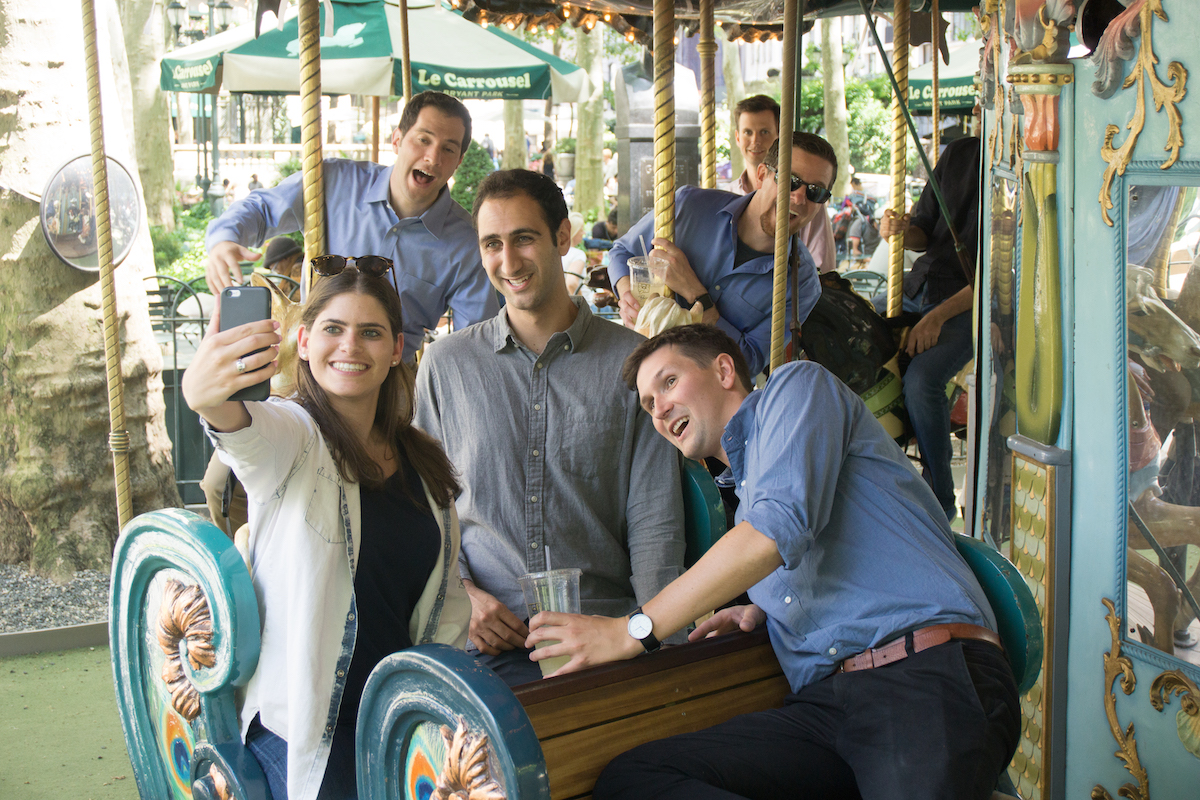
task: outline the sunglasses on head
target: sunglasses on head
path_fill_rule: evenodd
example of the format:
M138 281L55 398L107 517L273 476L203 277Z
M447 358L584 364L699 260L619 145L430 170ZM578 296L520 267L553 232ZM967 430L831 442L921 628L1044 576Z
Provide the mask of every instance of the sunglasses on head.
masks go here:
M795 192L804 187L807 200L814 203L823 203L830 199L832 194L831 190L814 183L806 183L800 178L794 174L790 176L789 192ZM777 167L771 168L775 175L775 179L778 184L779 171Z
M317 274L324 277L330 277L338 275L353 262L353 266L360 272L371 277L381 277L393 268L393 261L385 257L374 255L369 255L352 258L336 255L327 254L313 258L310 263Z

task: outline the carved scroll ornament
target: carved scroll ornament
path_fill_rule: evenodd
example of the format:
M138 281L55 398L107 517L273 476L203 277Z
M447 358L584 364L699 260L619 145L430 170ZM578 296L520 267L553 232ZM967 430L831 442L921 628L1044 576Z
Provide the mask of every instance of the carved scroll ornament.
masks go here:
M169 579L165 585L158 617L157 639L165 657L161 676L172 698L172 707L188 721L194 720L200 712L200 694L183 671L180 642L185 640L189 663L193 670L212 667L215 663L215 650L212 643L213 631L210 608L202 591L198 585L186 585L175 579Z
M506 800L507 793L491 776L489 760L488 735L472 734L468 729L465 718L459 716L457 728L453 731L447 726L441 726L440 730L446 745L446 756L442 772L438 777L436 787L432 795L433 800Z
M1100 155L1107 164L1100 193L1103 220L1110 228L1114 224L1109 212L1114 207L1111 197L1113 180L1126 171L1146 120L1146 104L1145 91L1148 83L1156 111L1166 110L1168 121L1168 137L1163 149L1171 153L1160 168L1166 170L1177 162L1183 142L1182 122L1178 105L1186 94L1187 71L1179 61L1170 61L1167 67L1167 75L1171 83L1162 83L1157 74L1158 57L1153 53L1152 26L1154 16L1167 23L1168 19L1162 8L1162 0L1132 0L1127 9L1112 20L1101 37L1093 58L1097 68L1097 77L1092 89L1098 97L1107 98L1116 92L1122 61L1131 59L1135 54L1134 38L1140 37L1133 69L1121 84L1121 90L1136 85L1136 103L1134 115L1126 126L1130 133L1121 147L1114 149L1114 139L1120 131L1119 125L1107 124Z
M1120 787L1117 794L1130 800L1150 800L1147 772L1140 762L1133 723L1122 729L1117 716L1115 694L1112 690L1113 681L1120 677L1122 691L1130 696L1136 688L1136 679L1130 659L1121 655L1121 618L1116 615L1114 602L1106 597L1100 600L1108 610L1106 617L1112 638L1111 650L1103 655L1105 696L1104 701L1105 710L1112 734L1119 748L1114 754L1137 781L1137 785L1126 783ZM1091 791L1091 800L1112 800L1112 796L1102 785L1098 784Z
M1179 694L1181 707L1176 715L1177 731L1180 739L1186 749L1193 755L1200 759L1200 690L1188 677L1178 670L1169 670L1158 675L1151 684L1150 693L1151 704L1158 711L1163 711L1172 695Z

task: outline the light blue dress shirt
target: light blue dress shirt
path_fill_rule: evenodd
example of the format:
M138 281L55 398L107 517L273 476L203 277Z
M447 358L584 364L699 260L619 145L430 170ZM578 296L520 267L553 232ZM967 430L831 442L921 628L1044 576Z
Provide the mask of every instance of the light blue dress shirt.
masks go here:
M763 390L751 392L727 425L722 442L728 456L740 503L735 517L774 540L785 564L749 590L750 599L765 612L773 646L794 692L832 673L838 662L912 630L941 623L969 623L996 630L994 614L973 574L956 550L945 514L928 485L858 397L826 369L812 362L792 362L774 371Z
M770 254L751 259L735 267L738 221L755 194L740 196L728 192L685 186L676 192L675 243L686 255L695 274L711 296L720 317L717 325L736 341L746 358L752 375L757 375L768 363L771 333L774 256ZM627 263L629 257L642 254L642 236L648 248L654 235L654 219L651 211L612 246L608 271L612 286L629 274ZM814 262L807 248L801 242L799 274L799 309L802 323L819 299L821 289ZM790 340L791 286L789 281L787 309L785 313L785 341Z
M388 277L401 297L404 325L404 361L412 361L426 329L434 329L447 308L453 309L456 330L495 316L500 306L482 265L477 236L469 214L451 198L448 188L443 188L433 205L418 217L399 219L388 201L391 167L367 162L327 158L324 163L327 252L350 257L380 255L394 259L395 267ZM304 229L302 174L295 173L271 189L255 190L207 226L206 247L232 240L248 247L258 247L271 237Z

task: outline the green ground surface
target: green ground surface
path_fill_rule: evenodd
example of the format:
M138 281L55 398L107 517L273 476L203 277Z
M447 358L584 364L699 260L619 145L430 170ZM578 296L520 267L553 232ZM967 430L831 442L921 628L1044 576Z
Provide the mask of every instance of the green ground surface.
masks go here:
M138 791L124 742L117 710L108 647L96 647L55 653L39 654L0 659L0 798L7 800L138 800Z

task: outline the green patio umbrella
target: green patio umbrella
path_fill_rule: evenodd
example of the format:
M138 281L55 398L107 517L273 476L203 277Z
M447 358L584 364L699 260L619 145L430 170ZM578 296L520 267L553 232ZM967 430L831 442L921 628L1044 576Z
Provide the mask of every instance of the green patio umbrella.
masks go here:
M976 100L975 76L979 67L979 51L982 45L979 41L949 44L950 64L940 64L938 77L941 114L968 112L974 107ZM932 61L910 70L908 80L909 110L914 114L930 114L932 110Z
M439 3L419 0L408 5L409 34L414 92L433 89L466 99L552 99L556 102L578 102L589 93L587 73L579 67L494 28L485 28L468 21ZM222 86L230 92L295 94L299 92L298 41L296 10L293 4L281 30L273 27L254 39L254 24L244 25L167 54L161 61L160 88L176 92L213 92ZM321 77L323 93L380 96L403 95L399 7L393 0L333 0L335 35L321 37ZM321 6L322 31L326 9Z

